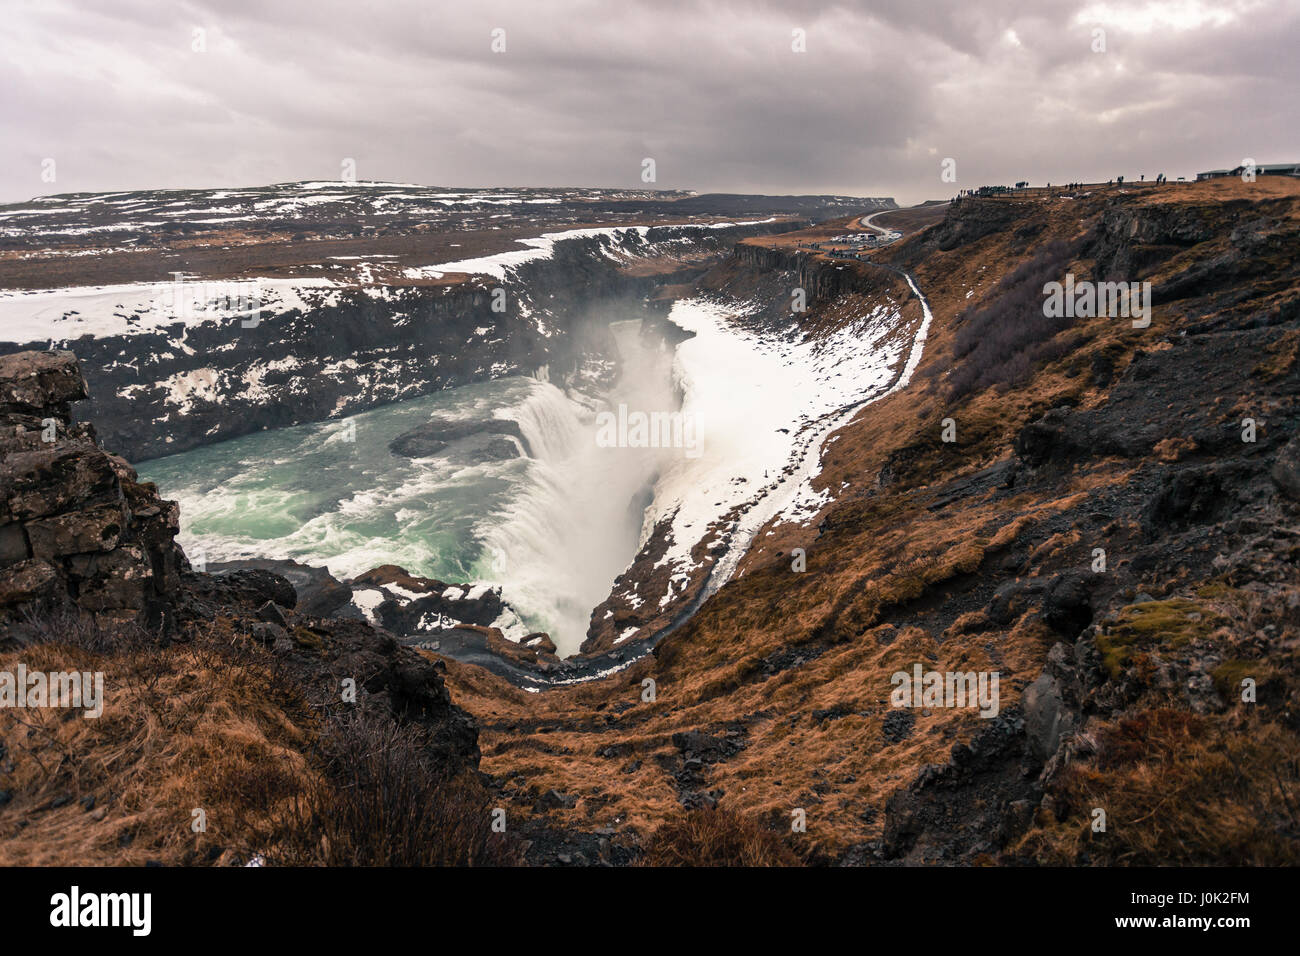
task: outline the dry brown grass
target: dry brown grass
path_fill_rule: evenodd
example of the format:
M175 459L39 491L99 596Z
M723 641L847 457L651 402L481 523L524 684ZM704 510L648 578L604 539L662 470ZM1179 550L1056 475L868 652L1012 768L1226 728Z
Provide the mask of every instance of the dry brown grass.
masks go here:
M1101 865L1237 865L1268 866L1300 864L1300 737L1281 726L1234 714L1204 718L1178 709L1158 708L1137 714L1098 732L1099 758L1091 765L1078 764L1068 769L1055 795L1060 802L1059 817L1027 833L1015 849L1045 864L1073 864L1086 852L1089 862ZM1092 832L1093 808L1106 811L1106 832Z
M104 713L97 719L84 719L81 713L50 709L0 711L0 737L8 754L1 785L14 796L0 811L0 862L7 864L84 864L195 863L253 853L270 834L239 824L265 813L305 781L308 766L302 754L311 722L293 693L254 651L223 641L214 630L206 639L164 647L137 645L119 652L89 650L64 644L38 644L0 655L0 670L13 671L20 661L33 671L87 670L104 672ZM206 832L193 831L194 809L206 813ZM79 801L94 797L94 809L86 810Z
M643 866L670 867L766 867L799 865L800 860L773 831L764 828L754 819L726 809L717 808L692 810L666 822L653 833L639 862Z
M115 632L120 641L104 641L106 631L64 623L52 629L72 642L38 642L0 654L0 671L13 671L20 661L31 671L101 671L104 676L104 712L98 719L59 709L0 709L0 787L12 796L0 809L0 865L163 865L240 864L258 853L275 862L334 863L480 862L474 846L460 853L464 828L431 826L417 832L430 839L421 860L384 829L397 821L389 803L394 767L428 789L419 796L428 813L401 819L442 824L448 813L486 822L489 810L471 781L433 781L414 750L418 741L389 721L388 749L359 747L345 732L326 732L269 651L247 643L218 622L187 641L163 646L131 630ZM205 827L196 831L194 810L203 810Z

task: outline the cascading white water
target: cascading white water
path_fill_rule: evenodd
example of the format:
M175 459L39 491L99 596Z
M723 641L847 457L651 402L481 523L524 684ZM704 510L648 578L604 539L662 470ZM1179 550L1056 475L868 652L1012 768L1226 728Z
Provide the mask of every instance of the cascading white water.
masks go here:
M495 417L513 420L518 423L534 457L544 461L556 461L566 458L579 447L587 436L587 430L581 417L582 408L567 398L563 392L548 382L539 379L525 401L515 408L494 410Z
M491 557L489 578L503 582L505 598L546 623L561 655L575 653L586 634L592 610L607 597L613 580L633 558L641 538L645 511L636 503L653 482L668 449L598 445L596 415L549 383L536 382L527 402L497 414L516 420L533 451L530 479L507 507L485 520L480 532ZM677 405L671 382L671 352L643 343L637 321L612 324L622 358L622 378L607 398L608 404L646 411L672 411Z

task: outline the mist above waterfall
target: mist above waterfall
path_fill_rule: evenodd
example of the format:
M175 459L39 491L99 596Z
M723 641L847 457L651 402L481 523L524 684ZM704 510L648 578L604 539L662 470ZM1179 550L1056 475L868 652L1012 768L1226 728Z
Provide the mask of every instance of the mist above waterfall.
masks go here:
M601 444L597 439L599 409L586 409L552 385L540 382L528 400L516 408L498 413L517 420L536 456L528 485L485 529L484 540L492 555L494 577L506 583L506 595L550 622L550 633L562 656L575 652L585 637L592 609L604 600L615 578L633 558L643 535L644 513L656 477L666 457L681 454L680 449ZM672 385L672 349L642 338L639 321L611 323L621 360L621 378L601 405L670 414L678 404Z

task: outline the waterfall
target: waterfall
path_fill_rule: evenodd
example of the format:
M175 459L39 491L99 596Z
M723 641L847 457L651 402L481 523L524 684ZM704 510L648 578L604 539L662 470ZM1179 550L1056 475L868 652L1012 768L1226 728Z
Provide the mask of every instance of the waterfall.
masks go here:
M657 474L666 451L658 448L600 447L593 413L549 383L534 381L525 401L496 414L516 420L535 454L527 464L529 475L509 504L479 526L488 558L482 577L502 582L507 600L549 631L562 656L576 652L586 635L592 610L608 596L614 579L632 561L641 540L644 508L635 506ZM606 399L607 404L626 402L640 409L671 409L677 405L670 377L671 352L646 348L639 338L637 322L613 323L622 358L622 378Z
M396 563L413 573L449 581L501 584L504 597L523 620L499 622L515 640L530 630L548 630L562 655L574 653L585 638L593 608L607 598L615 577L627 567L639 547L648 495L665 453L659 448L600 447L596 412L623 403L636 410L669 411L678 407L671 386L671 351L642 342L639 322L613 323L624 374L608 395L568 394L541 378L517 377L468 385L358 413L353 441L333 440L337 424L306 425L263 432L151 462L143 474L181 500L184 543L213 560L240 558L289 558L326 567L339 576L352 576L381 564ZM452 452L415 459L392 453L390 440L432 419L479 423L488 414L516 422L532 457L477 459Z
M579 416L580 407L568 399L561 390L546 382L538 380L520 407L495 410L496 417L513 420L518 423L535 457L544 461L557 462L570 456L588 436L584 423Z

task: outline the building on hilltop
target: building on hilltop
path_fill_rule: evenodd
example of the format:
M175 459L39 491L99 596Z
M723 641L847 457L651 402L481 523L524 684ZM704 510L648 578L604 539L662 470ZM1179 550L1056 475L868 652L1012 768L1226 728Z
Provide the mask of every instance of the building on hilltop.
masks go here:
M1254 168L1256 175L1279 175L1300 176L1300 163L1282 163L1280 164L1256 164ZM1196 181L1200 181L1231 176L1240 176L1246 169L1244 164L1231 169L1219 169L1198 173L1196 177Z

